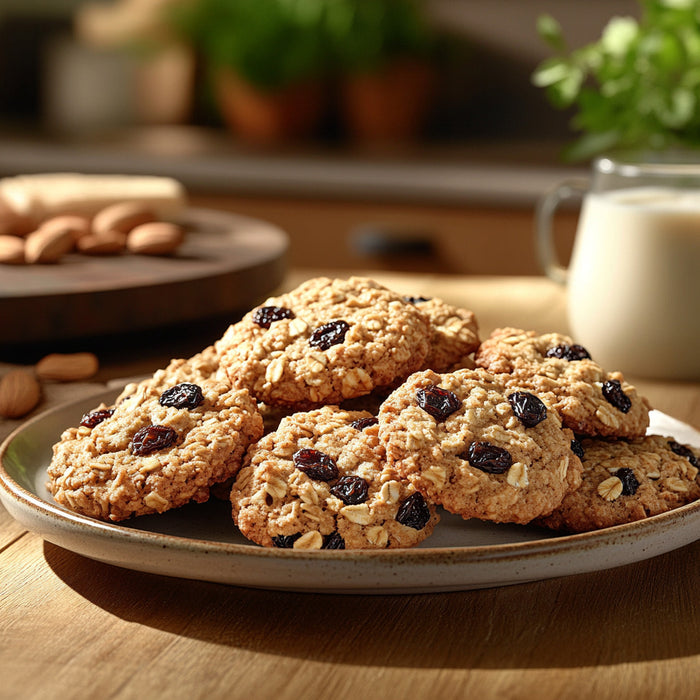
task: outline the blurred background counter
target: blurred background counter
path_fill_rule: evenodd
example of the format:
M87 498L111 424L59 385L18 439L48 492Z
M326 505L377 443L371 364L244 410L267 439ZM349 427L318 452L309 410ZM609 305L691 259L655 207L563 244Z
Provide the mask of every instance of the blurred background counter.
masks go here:
M203 58L167 41L154 51L152 37L163 38L151 20L172 0L5 0L0 8L0 177L22 173L59 171L168 174L183 181L194 205L227 210L271 221L291 234L291 266L488 275L540 274L531 237L536 198L564 177L581 174L587 167L564 164L560 157L561 146L571 137L568 113L555 111L529 79L534 68L549 52L535 31L538 15L555 13L574 46L595 38L611 14L638 14L640 5L632 0L575 0L564 5L556 0L427 0L421 5L444 41L431 66L430 86L413 132L400 120L413 108L391 109L395 123L372 124L373 134L351 125L346 115L345 84L324 84L325 109L307 132L280 137L246 133L240 121L230 119L214 93ZM561 256L565 257L573 240L576 212L562 212L560 225ZM388 93L404 79L385 75L380 92ZM273 45L265 55L285 52Z
M292 266L432 271L450 274L540 274L533 245L533 214L537 196L564 177L579 173L579 169L548 162L541 157L543 150L530 143L486 146L418 147L389 152L368 152L312 147L260 151L237 145L230 137L215 130L181 126L135 130L94 140L63 140L0 136L0 177L20 173L60 171L159 174L175 177L186 185L192 205L230 211L274 223L291 235L290 262ZM565 257L573 239L577 213L564 211L560 221L562 253Z

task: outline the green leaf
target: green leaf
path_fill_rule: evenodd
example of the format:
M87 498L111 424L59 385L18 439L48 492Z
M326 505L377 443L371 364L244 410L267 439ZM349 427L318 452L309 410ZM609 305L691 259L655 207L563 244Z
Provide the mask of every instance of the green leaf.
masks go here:
M634 82L631 76L627 75L623 75L619 78L609 80L601 85L601 95L608 98L615 98L625 93L627 93L634 87Z
M696 9L697 0L658 0L658 4L663 8L674 9L688 9L692 10Z
M531 80L534 85L540 87L545 87L553 85L567 78L571 71L571 67L569 63L563 59L555 57L544 61L539 65L533 73Z
M579 67L573 66L566 76L551 88L554 93L554 98L560 107L568 107L576 100L584 80L584 74Z
M697 64L700 60L700 33L698 33L697 28L693 29L692 26L688 26L679 31L678 36L680 42L687 61L690 65Z
M639 46L639 59L648 62L647 65L657 71L668 73L684 69L686 55L681 43L675 35L663 32L654 32L640 39Z
M696 106L696 101L695 96L692 91L684 88L678 88L672 92L668 99L661 101L656 110L656 114L662 124L672 129L681 129L691 120L694 115Z
M624 56L629 52L639 33L639 28L636 20L631 17L613 17L604 28L600 42L602 49L610 55L619 57Z
M550 15L540 15L537 19L537 30L540 37L554 50L560 52L565 52L567 48L559 22Z
M565 148L563 154L564 159L568 161L582 161L609 151L618 145L620 141L620 134L615 130L611 130L610 132L585 134L572 144Z

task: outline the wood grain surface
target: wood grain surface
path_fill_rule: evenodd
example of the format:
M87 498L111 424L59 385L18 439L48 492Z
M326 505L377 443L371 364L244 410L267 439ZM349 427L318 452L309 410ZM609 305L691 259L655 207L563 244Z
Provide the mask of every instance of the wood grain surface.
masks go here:
M245 310L281 282L286 271L288 235L276 226L251 218L201 208L187 210L179 221L186 229L186 239L174 255L161 256L128 254L108 256L91 256L71 253L54 264L14 266L0 265L0 317L3 322L3 344L64 339L155 328Z
M50 544L20 527L0 506L0 698L120 698L276 698L286 700L301 698L435 698L597 700L696 700L700 693L700 542L643 562L593 573L507 587L458 593L385 596L343 596L260 591L140 573L95 562ZM550 330L565 329L561 288L541 278L448 278L406 275L374 275L399 291L438 296L475 309L483 331L505 323ZM700 429L700 385L641 381L636 384L665 412ZM102 379L128 372L140 358L126 355L102 367ZM294 271L283 284L287 289L314 272Z

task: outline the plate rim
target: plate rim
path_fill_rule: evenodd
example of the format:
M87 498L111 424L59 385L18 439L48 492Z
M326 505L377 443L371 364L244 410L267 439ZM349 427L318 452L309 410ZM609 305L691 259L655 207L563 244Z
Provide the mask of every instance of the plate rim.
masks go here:
M191 226L194 219L199 218L210 219L224 229L228 226L241 227L257 227L265 230L266 234L275 240L274 257L269 253L257 260L252 267L257 267L269 261L270 257L283 258L289 254L291 240L287 231L277 224L267 220L230 211L205 207L186 206L176 217L176 221L186 226ZM108 286L86 291L83 287L57 290L55 294L66 298L83 296L89 294L121 293L134 289L153 289L175 283L189 283L222 275L227 272L222 268L214 272L199 271L172 279L143 280L136 284L127 282L114 286L114 281ZM47 292L42 289L20 293L4 295L0 289L0 300L10 302L47 297Z
M289 233L276 223L224 210L190 206L182 212L179 220L190 229L180 250L173 255L159 256L139 255L87 256L74 253L67 255L65 263L51 269L32 269L28 278L8 268L8 279L0 283L0 315L12 321L3 337L3 344L20 347L33 342L53 342L128 334L182 324L239 316L281 284L288 270L291 241Z
M634 539L653 527L663 532L676 526L677 521L690 517L700 517L700 500L648 518L588 532L559 535L549 538L485 545L450 546L372 550L327 550L313 551L259 547L253 543L243 544L187 537L132 528L91 518L52 503L26 489L9 474L5 467L5 457L13 441L29 428L53 415L92 401L96 403L119 394L120 388L110 387L101 391L61 403L34 416L15 428L0 444L0 498L10 514L31 531L37 531L14 515L14 508L7 504L8 499L16 507L33 510L35 514L55 520L69 528L85 527L92 533L126 542L136 540L140 545L201 553L219 552L224 554L309 562L321 560L329 561L379 561L390 564L408 560L417 564L428 564L447 559L456 564L466 564L478 561L500 562L512 559L562 554L569 550L590 549L606 541ZM700 539L700 530L695 537L679 547ZM697 433L695 427L673 419Z

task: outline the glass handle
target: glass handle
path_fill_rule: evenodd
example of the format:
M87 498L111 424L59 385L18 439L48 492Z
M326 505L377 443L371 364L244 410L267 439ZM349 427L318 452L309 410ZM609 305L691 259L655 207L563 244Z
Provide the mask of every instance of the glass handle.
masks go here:
M589 189L589 181L585 179L570 179L560 183L544 194L537 203L535 220L536 230L536 244L539 263L548 277L558 283L565 284L568 276L568 269L561 264L557 257L553 234L553 220L556 210L561 202L577 197L582 198Z

